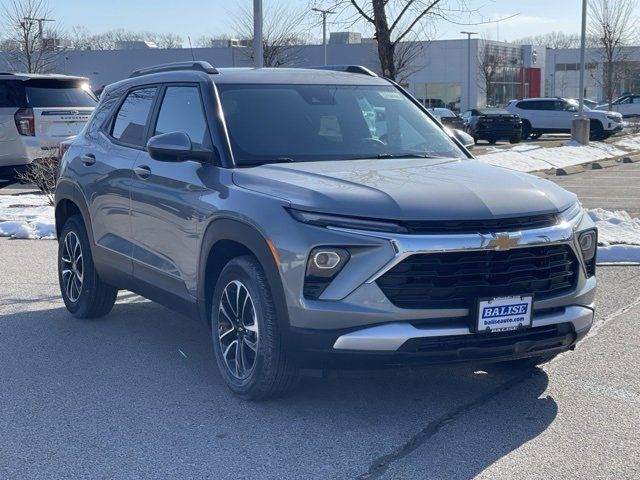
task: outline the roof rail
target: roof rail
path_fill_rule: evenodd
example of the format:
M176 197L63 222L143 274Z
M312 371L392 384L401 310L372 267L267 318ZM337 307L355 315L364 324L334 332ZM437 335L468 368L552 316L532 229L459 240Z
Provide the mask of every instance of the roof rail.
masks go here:
M367 75L373 77L379 77L376 73L369 69L363 66L357 65L328 65L326 66L314 66L309 68L313 69L326 70L339 71L348 73L361 74Z
M220 73L208 62L204 61L187 61L185 62L175 62L148 67L136 70L130 74L129 78L139 77L140 76L155 73L190 70L193 71L199 71L210 74L216 74Z

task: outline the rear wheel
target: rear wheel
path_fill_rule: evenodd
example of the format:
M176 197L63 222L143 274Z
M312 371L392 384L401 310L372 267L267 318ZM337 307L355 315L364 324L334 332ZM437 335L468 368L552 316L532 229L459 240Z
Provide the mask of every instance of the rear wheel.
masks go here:
M279 396L287 392L296 384L297 371L290 361L285 350L269 285L261 266L253 256L243 256L231 260L224 268L217 282L213 295L211 319L213 343L216 361L225 383L237 395L248 400L259 400Z
M66 307L73 315L79 318L95 318L104 316L110 312L115 302L118 290L102 281L96 271L84 222L79 215L74 215L67 220L63 228L59 239L58 254L58 274L61 293Z
M509 143L511 144L515 144L520 143L521 139L520 136L513 136L509 138Z
M497 141L495 138L490 138L489 140L488 138L488 143L491 145L495 145Z

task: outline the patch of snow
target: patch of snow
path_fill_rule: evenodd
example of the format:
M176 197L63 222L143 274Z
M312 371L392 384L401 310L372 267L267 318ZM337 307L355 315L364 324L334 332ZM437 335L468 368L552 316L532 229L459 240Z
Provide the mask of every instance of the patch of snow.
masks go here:
M623 139L615 143L616 146L624 148L631 150L640 150L640 135L626 135Z
M610 211L599 208L586 210L595 223L599 231L598 243L599 243L597 260L599 264L611 264L618 263L629 264L640 263L640 219L631 217L626 211Z
M539 144L521 144L509 149L478 156L479 160L498 166L526 172L545 170L590 162L624 155L626 152L614 145L600 142L594 142L586 146L568 140L563 146L549 148Z
M599 229L599 236L598 240L600 245L606 246L614 244L623 244L640 246L640 219L631 217L626 211L610 211L599 208L586 210Z
M19 239L56 239L55 231L54 208L48 204L47 198L43 195L30 194L28 195L0 195L0 236L6 236Z
M635 265L636 264L640 265L640 246L636 245L627 245L615 244L617 245L603 246L598 246L597 261L598 265L615 264Z

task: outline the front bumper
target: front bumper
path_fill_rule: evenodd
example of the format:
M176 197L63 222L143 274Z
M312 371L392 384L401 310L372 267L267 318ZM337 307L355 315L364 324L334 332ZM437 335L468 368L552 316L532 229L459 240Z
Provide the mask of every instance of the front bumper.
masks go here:
M348 288L359 269L356 255L317 301L298 297L299 303L289 302L290 346L302 362L329 368L364 365L444 362L480 360L504 360L560 352L573 347L589 330L593 321L596 279L588 276L577 243L577 233L594 226L588 215L580 214L549 227L512 232L509 236L519 239L515 248L563 243L573 250L579 263L576 285L570 290L556 296L534 300L532 328L506 334L474 334L475 311L462 305L458 308L425 309L400 308L389 301L375 280L410 256L423 253L437 254L442 252L495 249L495 236L483 234L427 235L405 235L338 229L332 229L333 233L383 242L393 247L393 253L382 262L368 250L363 255L364 263L380 265L353 288ZM546 335L538 336L538 329L557 326L557 333L547 329Z
M576 344L586 336L593 323L594 311L592 307L570 306L534 316L532 327L509 332L489 333L472 333L469 328L442 325L433 327L405 322L396 322L342 333L336 332L295 330L292 334L295 339L294 357L300 366L314 368L373 368L387 366L471 362L491 362L506 361L535 356L544 356L563 352L574 348Z

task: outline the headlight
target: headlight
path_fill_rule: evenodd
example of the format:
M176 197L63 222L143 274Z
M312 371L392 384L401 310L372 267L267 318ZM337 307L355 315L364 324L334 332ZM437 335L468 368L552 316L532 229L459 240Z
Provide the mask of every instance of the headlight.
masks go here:
M307 263L304 286L304 298L317 299L331 282L339 273L350 258L350 254L346 249L334 247L317 247L310 252Z
M606 115L608 119L618 122L621 122L622 120L622 116L620 115L610 114L608 114Z
M578 242L586 267L588 276L593 276L595 273L595 269L597 249L597 229L592 229L580 233L578 237Z
M560 213L560 220L563 222L569 222L573 220L584 212L584 211L579 201L574 204Z
M363 218L342 216L337 215L311 212L287 208L287 212L296 220L307 224L324 227L333 227L351 229L398 233L408 233L406 228L396 223Z

